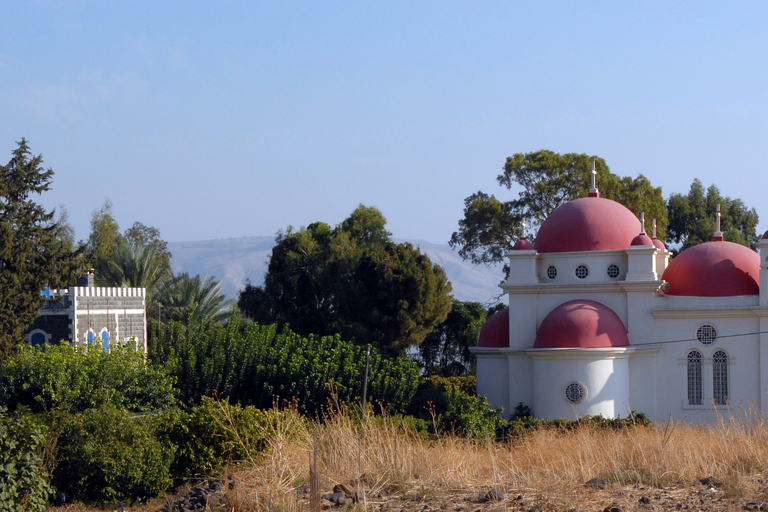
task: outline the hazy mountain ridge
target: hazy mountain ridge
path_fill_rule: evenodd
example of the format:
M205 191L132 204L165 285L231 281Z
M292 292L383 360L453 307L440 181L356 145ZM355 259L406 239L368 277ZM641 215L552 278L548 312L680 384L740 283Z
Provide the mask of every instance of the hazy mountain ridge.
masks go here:
M274 243L274 236L254 236L249 237L180 242L169 242L168 247L173 256L171 262L174 273L187 272L193 275L197 274L213 276L222 281L222 291L230 298L236 298L246 279L255 285L262 285L267 264ZM488 266L476 266L462 260L456 251L452 250L448 244L437 244L427 241L394 239L398 243L407 241L428 255L433 263L440 265L445 271L453 287L453 294L456 299L464 301L495 302L501 291L498 285L503 276L502 265Z

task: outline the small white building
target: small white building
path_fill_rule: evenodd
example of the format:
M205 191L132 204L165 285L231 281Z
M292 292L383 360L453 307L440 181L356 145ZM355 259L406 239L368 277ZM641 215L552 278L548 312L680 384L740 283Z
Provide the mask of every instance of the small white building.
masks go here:
M562 205L540 226L535 245L523 237L509 254L510 277L499 285L509 297L509 307L490 318L483 327L476 349L478 394L485 394L492 406L501 406L510 414L520 402L541 418L574 418L585 415L627 416L631 409L658 420L673 417L695 421L713 421L719 414L749 407L768 414L768 231L759 244L761 254L741 245L724 241L718 224L713 240L687 249L674 258L661 241L647 236L636 216L620 203L599 197L594 181L589 196Z

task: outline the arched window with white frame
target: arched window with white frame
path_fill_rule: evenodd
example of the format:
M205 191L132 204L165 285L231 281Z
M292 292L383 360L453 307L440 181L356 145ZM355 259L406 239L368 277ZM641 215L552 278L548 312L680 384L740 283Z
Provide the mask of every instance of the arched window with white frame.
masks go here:
M728 356L724 351L718 350L713 355L713 398L716 405L726 405L728 396Z
M698 350L694 350L688 353L687 360L688 398L688 403L691 405L702 405L702 354Z

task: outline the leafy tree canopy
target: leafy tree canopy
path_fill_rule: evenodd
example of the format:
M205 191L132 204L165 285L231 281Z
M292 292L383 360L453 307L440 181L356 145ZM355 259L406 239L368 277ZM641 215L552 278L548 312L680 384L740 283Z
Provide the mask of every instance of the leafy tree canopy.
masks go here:
M49 212L33 201L34 197L48 190L53 176L53 170L42 168L42 155L32 156L26 140L22 138L7 165L0 167L0 353L9 353L20 340L23 332L37 316L41 291L48 285L61 286L64 280L73 279L78 266L77 256L68 240L66 226L54 220L55 212Z
M454 300L447 318L425 337L424 341L419 347L419 364L426 376L439 375L447 377L452 376L466 376L475 373L476 369L475 356L468 350L477 344L480 331L488 316L496 312L501 305L495 306L489 310L485 305L477 302L465 302Z
M360 343L372 343L387 350L392 355L403 353L407 347L419 344L430 331L447 316L451 301L451 287L441 267L432 264L428 257L409 244L396 244L390 240L390 234L385 228L386 220L378 209L361 205L347 219L334 228L323 222L317 222L297 231L292 228L278 234L270 259L263 287L246 286L239 296L239 308L248 316L262 323L290 324L292 330L303 335L315 334L326 335L339 333L346 338L354 338Z
M669 242L681 244L680 250L711 240L715 231L717 204L721 206L721 230L725 240L741 244L756 249L759 236L756 231L759 216L754 208L747 208L741 200L722 197L718 188L713 184L705 191L703 184L695 178L687 195L672 194L667 203L669 222Z
M612 173L603 159L599 157L572 153L562 155L548 150L542 150L531 153L519 153L507 158L503 171L497 178L499 185L509 189L521 187L517 199L505 201L479 191L465 199L464 218L459 221L459 229L452 234L449 245L459 248L459 255L476 264L502 263L507 251L522 234L522 221L526 220L533 229L544 221L551 212L564 203L588 195L591 179L591 161L595 162L598 175L597 186L602 196L619 202L638 215L644 211L647 219L657 219L657 237L662 240L666 238L667 212L660 187L653 187L648 179L641 175L636 178L618 176Z

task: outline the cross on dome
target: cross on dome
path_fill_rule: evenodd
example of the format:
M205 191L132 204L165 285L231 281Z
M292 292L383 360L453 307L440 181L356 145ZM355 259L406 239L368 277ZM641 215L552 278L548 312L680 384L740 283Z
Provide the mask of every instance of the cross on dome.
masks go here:
M591 163L591 187L589 191L589 197L599 197L599 192L596 186L596 164L594 160Z
M717 205L716 220L716 230L713 237L713 241L724 241L723 234L721 231L721 213L720 204Z

